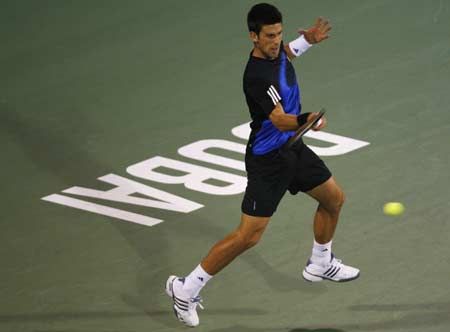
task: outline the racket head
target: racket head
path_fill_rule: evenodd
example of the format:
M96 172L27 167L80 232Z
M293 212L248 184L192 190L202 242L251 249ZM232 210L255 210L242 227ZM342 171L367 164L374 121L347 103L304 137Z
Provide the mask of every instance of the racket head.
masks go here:
M323 107L314 118L308 121L296 130L295 134L289 139L286 145L286 148L290 148L295 145L304 134L310 130L313 126L317 124L319 120L323 117L326 112L326 111Z

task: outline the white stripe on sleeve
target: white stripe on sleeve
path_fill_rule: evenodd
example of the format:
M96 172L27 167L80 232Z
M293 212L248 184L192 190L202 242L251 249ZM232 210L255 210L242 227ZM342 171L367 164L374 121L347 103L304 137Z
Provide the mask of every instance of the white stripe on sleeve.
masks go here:
M273 85L270 85L272 86L268 89L272 89L273 93L274 91L275 96L279 97L278 98L278 101L282 99L281 98L277 91Z
M268 90L267 93L271 98L274 105L278 104L277 103L277 102L275 98L272 94L270 90Z
M268 89L267 94L271 97L272 101L274 104L275 106L281 99L281 98L277 91L272 84L269 88L269 91Z

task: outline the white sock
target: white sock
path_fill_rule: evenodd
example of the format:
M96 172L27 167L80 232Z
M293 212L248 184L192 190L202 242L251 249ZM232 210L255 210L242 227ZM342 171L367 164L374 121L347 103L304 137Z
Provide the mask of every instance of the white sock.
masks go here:
M183 290L187 292L189 296L193 298L197 296L201 290L212 277L202 268L200 264L186 277L183 287Z
M324 265L330 262L331 258L331 249L332 241L329 242L324 244L321 244L317 243L314 239L314 243L312 251L311 261L315 264Z

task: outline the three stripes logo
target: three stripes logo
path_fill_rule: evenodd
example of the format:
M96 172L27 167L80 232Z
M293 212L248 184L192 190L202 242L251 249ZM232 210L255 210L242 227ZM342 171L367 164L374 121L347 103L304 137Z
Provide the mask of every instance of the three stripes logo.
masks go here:
M178 298L179 297L173 296L174 304L179 310L184 311L188 311L188 302Z
M326 276L330 278L332 278L338 273L341 268L336 266L332 266L323 274Z
M279 94L273 85L271 85L267 91L267 93L271 98L274 105L277 105L278 102L281 101L281 98Z

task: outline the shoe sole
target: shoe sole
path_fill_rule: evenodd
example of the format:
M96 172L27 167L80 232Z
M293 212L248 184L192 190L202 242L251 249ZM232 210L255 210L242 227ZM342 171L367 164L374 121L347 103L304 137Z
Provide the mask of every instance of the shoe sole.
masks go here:
M325 280L330 281L342 283L343 282L348 282L357 279L360 275L360 273L359 273L355 276L350 278L337 280L334 280L330 278L314 275L308 272L304 269L302 273L302 275L303 279L309 282L320 282Z

